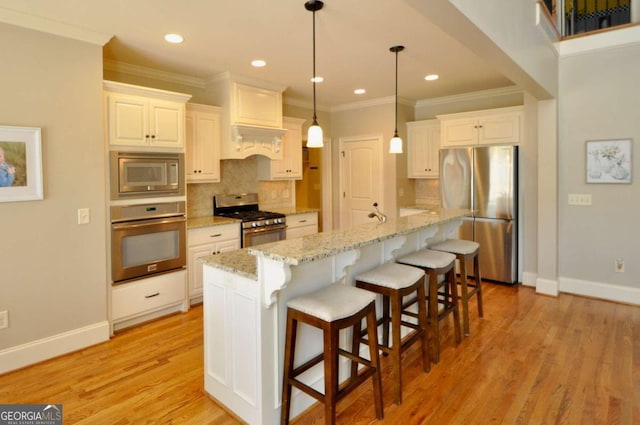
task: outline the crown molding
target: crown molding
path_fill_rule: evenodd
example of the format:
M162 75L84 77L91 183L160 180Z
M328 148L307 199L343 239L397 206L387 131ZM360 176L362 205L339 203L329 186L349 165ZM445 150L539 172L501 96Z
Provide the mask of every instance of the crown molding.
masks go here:
M415 106L418 107L434 106L438 105L484 99L525 93L522 89L517 86L510 86L501 88L480 91L465 93L461 94L421 100L417 101Z
M396 100L395 96L389 96L385 97L378 98L355 102L345 104L336 106L330 109L331 112L337 112L341 111L354 110L383 105L394 104ZM416 103L413 101L400 97L398 97L398 103L406 106L415 107Z
M243 84L255 86L265 89L275 91L282 93L286 90L287 86L282 84L272 82L256 78L233 73L226 71L212 76L206 79L206 85L213 85L222 81L231 81Z
M207 79L157 70L141 66L126 63L107 59L103 60L103 66L105 70L141 77L147 78L179 84L194 87L201 89L206 89Z
M97 45L104 46L114 35L105 34L70 25L33 15L13 10L0 7L0 22L51 34Z

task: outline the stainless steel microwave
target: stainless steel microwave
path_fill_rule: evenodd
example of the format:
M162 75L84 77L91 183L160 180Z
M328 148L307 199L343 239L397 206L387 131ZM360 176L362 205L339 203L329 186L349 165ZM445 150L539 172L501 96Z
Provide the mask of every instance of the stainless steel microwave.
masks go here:
M163 153L129 152L112 151L110 155L111 189L111 199L130 199L138 197L175 196L185 195L184 158L184 153Z

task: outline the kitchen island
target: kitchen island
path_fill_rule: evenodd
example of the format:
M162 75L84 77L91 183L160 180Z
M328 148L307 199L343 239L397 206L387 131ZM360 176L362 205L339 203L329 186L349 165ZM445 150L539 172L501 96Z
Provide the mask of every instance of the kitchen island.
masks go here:
M447 237L454 237L464 216L471 214L470 210L438 210L390 220L384 223L372 222L346 230L326 232L294 239L271 243L202 258L204 265L204 300L205 391L248 424L272 424L279 423L282 368L287 300L337 282L352 286L355 276L378 265L428 246ZM318 329L304 327L299 330L296 362L300 364L322 351L322 336ZM291 417L295 417L316 401L301 392L293 391ZM305 382L319 390L323 390L322 365L318 365L305 373ZM348 365L345 360L341 365L340 380L345 378ZM341 337L341 346L347 346L348 336L346 332Z

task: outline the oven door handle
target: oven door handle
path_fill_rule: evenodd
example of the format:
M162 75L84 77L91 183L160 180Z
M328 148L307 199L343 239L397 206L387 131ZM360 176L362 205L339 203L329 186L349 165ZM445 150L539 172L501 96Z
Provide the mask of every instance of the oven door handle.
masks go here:
M186 217L182 216L178 217L162 218L157 219L153 219L138 221L123 223L112 223L112 229L115 230L129 229L138 228L157 225L160 224L170 224L175 223L186 222Z
M285 224L281 224L283 225L279 225L273 226L274 225L257 228L255 228L243 229L246 234L254 234L272 231L276 231L286 229L287 225Z

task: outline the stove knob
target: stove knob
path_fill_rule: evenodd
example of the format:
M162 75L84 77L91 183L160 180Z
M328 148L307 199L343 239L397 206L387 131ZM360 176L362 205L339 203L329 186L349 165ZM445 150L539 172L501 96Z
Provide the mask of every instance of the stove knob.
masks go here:
M258 225L258 223L254 222L252 224L251 222L251 227L257 227Z
M270 221L269 220L265 220L264 224L266 225L270 225Z
M283 219L281 218L279 218L276 220L277 224L281 224L283 223Z

